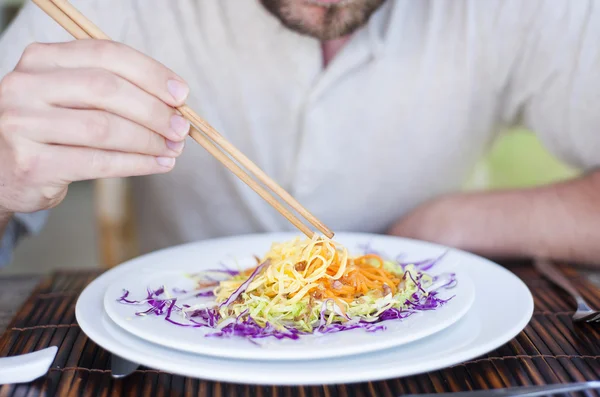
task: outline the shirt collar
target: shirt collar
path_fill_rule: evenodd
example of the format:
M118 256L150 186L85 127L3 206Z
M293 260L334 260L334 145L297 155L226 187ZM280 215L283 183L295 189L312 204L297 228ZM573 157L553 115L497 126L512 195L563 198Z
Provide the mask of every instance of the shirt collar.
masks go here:
M398 11L398 0L387 0L371 17L366 27L369 43L369 49L374 60L384 56L387 40L388 42L389 28L393 14Z

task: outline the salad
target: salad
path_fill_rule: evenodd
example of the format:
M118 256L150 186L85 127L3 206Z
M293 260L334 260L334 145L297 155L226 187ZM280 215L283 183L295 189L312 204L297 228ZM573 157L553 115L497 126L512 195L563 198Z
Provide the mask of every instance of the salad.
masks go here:
M303 335L322 335L354 329L362 329L369 333L384 330L386 321L403 319L418 312L438 309L450 299L438 298L439 289L455 287L457 281L453 273L434 276L427 273L441 257L414 263L405 263L387 258L369 249L359 256L351 256L346 248L322 235L272 244L271 248L262 258L256 257L256 266L240 271L224 268L191 275L196 287L190 291L174 288L169 290L162 286L156 290L148 289L146 299L131 299L126 289L118 299L119 303L142 306L136 316L159 316L176 326L200 328L208 328L207 337L243 337L252 340L269 337L297 339Z

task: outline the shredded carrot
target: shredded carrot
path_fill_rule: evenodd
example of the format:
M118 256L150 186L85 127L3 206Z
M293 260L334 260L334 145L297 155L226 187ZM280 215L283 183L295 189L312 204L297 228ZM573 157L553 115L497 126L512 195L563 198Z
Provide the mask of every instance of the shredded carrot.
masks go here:
M340 278L338 274L344 259L339 251L332 252L325 244L320 242L313 245L313 255L321 258L315 258L309 263L305 265L307 269L296 269L301 273L309 275L324 264L322 258L329 263L324 276L315 282L316 286L304 293L312 293L318 290L324 297L351 303L354 299L370 292L385 294L391 292L395 294L399 289L402 282L401 276L387 271L384 266L384 260L376 254L368 254L355 258L348 258L343 276ZM241 274L249 275L254 269L248 269ZM298 291L288 295L291 299ZM331 280L337 275L337 280Z
M397 292L400 282L402 281L400 277L388 271L383 267L384 263L383 259L375 254L368 254L349 261L345 276L338 280L335 287L332 282L319 282L319 287L323 292L325 296L332 299L337 298L347 301L352 301L353 298L363 295L371 291L378 291L385 295L387 287L393 293ZM340 265L340 257L337 252L333 256L333 261L327 268L326 274L331 277L335 275L339 271ZM328 253L324 247L318 251L323 257L328 258ZM308 270L318 266L314 261Z

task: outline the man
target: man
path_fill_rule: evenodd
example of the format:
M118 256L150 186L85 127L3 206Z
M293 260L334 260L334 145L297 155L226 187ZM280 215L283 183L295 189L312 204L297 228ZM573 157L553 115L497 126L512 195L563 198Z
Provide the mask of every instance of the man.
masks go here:
M600 173L592 170L600 164L600 0L345 0L80 0L73 3L120 44L91 41L74 41L37 8L29 3L0 41L0 194L0 224L4 232L2 251L5 263L19 236L39 230L44 211L61 203L72 180L135 176L136 207L143 252L188 241L241 233L289 230L293 227L198 145L182 146L190 126L172 108L185 102L190 105L334 231L386 232L445 244L492 256L541 256L577 262L600 263ZM531 128L555 155L584 171L583 177L563 183L523 190L465 193L457 192L478 159L485 153L500 127L518 123ZM53 44L27 46L35 41Z

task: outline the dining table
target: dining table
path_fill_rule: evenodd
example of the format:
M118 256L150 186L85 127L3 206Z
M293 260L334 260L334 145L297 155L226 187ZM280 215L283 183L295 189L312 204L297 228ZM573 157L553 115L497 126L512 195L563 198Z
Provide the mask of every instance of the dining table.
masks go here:
M0 275L0 358L36 351L49 346L58 346L58 352L47 374L29 383L0 385L0 396L116 396L120 395L161 396L379 396L395 397L407 394L441 393L476 390L489 390L530 385L544 385L599 380L600 376L600 324L572 322L575 305L572 298L537 271L529 260L499 263L524 281L534 297L534 312L528 325L512 340L500 347L480 357L435 371L401 378L339 385L281 386L233 384L181 376L142 366L125 378L117 379L110 375L110 353L97 345L82 332L75 317L75 305L82 290L104 270L59 270L48 274ZM600 308L600 269L563 264L558 267L591 305ZM573 395L589 396L600 395L595 390Z

